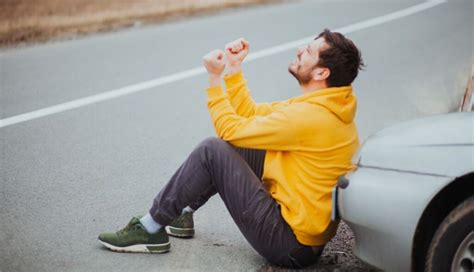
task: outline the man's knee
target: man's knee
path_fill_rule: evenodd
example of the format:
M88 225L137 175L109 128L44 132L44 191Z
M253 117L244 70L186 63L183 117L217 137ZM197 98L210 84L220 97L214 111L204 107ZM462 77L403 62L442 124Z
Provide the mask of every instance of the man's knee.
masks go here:
M197 147L197 149L207 150L214 151L218 151L229 148L231 146L227 142L217 137L211 136L209 137L208 137L202 141L201 141Z

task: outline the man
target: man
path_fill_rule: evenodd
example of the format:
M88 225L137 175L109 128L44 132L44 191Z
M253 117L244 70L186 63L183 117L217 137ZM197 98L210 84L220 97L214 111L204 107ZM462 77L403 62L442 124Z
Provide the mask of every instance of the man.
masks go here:
M338 224L330 221L331 203L331 193L337 178L352 169L351 158L358 146L358 136L354 121L356 102L351 85L363 63L358 49L351 41L340 34L325 30L313 42L297 50L297 58L289 65L289 72L298 80L302 94L282 102L256 104L251 97L241 70L241 64L249 52L249 42L242 38L226 45L225 52L215 50L204 56L203 62L209 74L208 107L218 138L212 137L205 140L196 147L156 197L148 214L142 217L134 217L125 228L115 233L104 233L99 236L99 241L113 251L162 253L170 249L168 234L179 237L190 237L194 235L193 212L203 205L213 194L219 194L242 233L255 250L273 264L289 267L303 267L316 263L326 243L334 236ZM226 95L221 86L221 76L227 66L228 73L224 78L227 89Z

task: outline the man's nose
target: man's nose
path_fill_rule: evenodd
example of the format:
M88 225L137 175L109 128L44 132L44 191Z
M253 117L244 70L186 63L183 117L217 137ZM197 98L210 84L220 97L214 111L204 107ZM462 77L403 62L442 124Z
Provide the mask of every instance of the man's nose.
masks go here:
M298 47L297 54L299 56L303 53L304 49L300 47L299 49Z

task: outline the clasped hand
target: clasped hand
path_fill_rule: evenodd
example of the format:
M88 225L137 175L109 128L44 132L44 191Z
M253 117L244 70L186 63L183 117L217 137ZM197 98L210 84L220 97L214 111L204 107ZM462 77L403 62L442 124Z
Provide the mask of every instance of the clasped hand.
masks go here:
M208 73L210 81L211 86L219 84L220 78L225 68L227 67L230 73L235 73L241 70L241 64L245 58L248 54L249 50L249 42L243 38L241 38L226 44L224 52L219 49L214 50L210 52L203 57L203 63Z

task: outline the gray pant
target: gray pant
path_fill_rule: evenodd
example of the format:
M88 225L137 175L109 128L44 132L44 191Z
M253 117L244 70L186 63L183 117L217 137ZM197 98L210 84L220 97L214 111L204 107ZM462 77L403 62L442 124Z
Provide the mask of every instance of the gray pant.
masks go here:
M195 210L201 206L212 196L217 193L220 195L233 219L246 239L257 252L273 264L289 267L304 267L316 263L322 251L315 253L311 247L300 244L297 240L291 229L281 215L279 204L271 197L261 182L265 154L265 150L248 149L238 148L218 138L210 137L201 142L191 153L165 186L155 198L150 213L155 220L162 225L167 225L181 214L182 209L188 205Z

